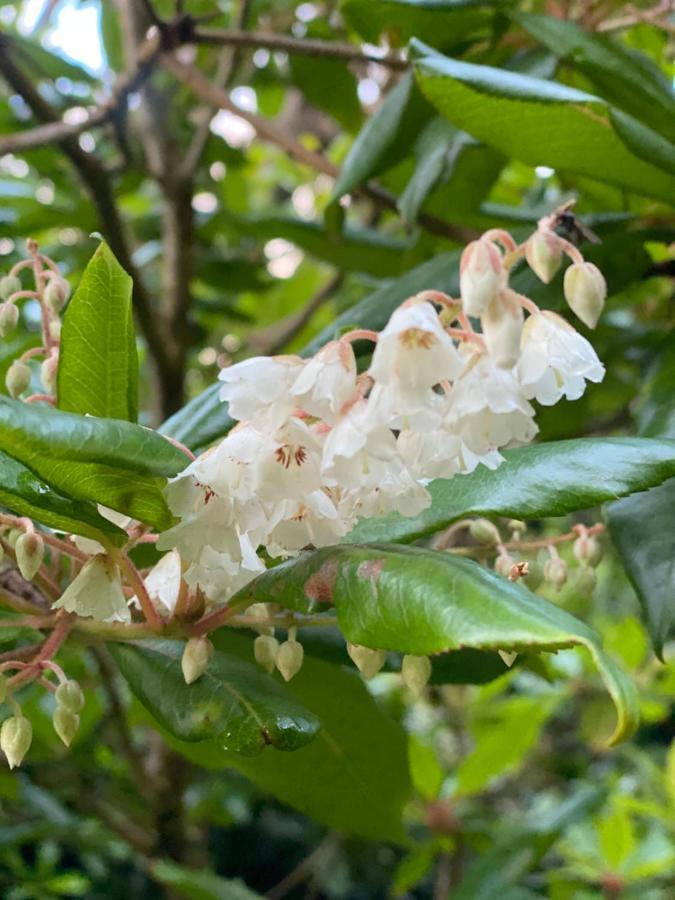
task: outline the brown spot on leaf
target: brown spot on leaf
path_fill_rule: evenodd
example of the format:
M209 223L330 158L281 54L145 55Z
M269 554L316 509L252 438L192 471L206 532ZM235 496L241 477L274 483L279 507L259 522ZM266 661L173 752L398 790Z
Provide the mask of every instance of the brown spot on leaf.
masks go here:
M270 733L265 729L261 729L261 735L263 742L266 746L271 746L273 742Z
M304 591L305 597L309 600L321 603L332 603L333 597L333 588L337 574L337 561L329 559L306 581Z
M365 561L358 566L357 573L358 577L364 579L368 579L374 582L378 580L384 565L384 559L378 559Z

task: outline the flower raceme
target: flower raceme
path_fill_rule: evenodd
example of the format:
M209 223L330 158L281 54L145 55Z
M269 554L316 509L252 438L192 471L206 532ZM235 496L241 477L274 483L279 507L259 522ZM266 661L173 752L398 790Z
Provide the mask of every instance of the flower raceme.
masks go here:
M542 281L551 281L565 253L573 261L565 277L565 296L572 310L590 327L598 321L606 287L599 271L585 261L577 249L553 232L555 214L542 219L535 234L520 246L503 230L491 230L466 248L461 261L459 301L431 289L413 296L395 310L382 332L354 331L328 343L311 359L289 356L251 358L221 371L221 395L237 425L223 441L194 460L167 488L168 503L180 522L159 537L158 549L176 549L187 567L183 577L213 605L221 603L266 568L260 552L276 558L293 556L305 547L336 544L360 518L389 514L416 515L431 503L426 484L432 479L470 472L481 464L495 469L502 460L500 448L531 441L538 432L530 399L546 405L582 396L587 381L600 382L605 372L590 343L559 315L542 310L507 285L513 265L524 259ZM374 342L370 367L359 375L352 343L355 339ZM468 317L480 319L479 333Z

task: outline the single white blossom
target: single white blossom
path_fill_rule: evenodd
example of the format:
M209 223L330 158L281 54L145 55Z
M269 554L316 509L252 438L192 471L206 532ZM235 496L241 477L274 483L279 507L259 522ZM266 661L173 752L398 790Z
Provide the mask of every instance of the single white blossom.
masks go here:
M116 564L108 556L96 555L85 563L81 570L57 601L52 604L52 608L65 610L83 617L91 617L102 622L131 622L131 615L122 588L120 574Z
M351 344L344 341L332 341L327 344L311 359L301 369L291 389L295 405L313 416L317 416L325 422L332 424L338 420L341 410L356 396L356 362Z
M258 425L274 427L282 424L291 412L295 404L291 389L305 363L297 356L278 356L276 357L256 357L248 359L222 370L219 375L219 379L223 384L220 390L220 399L229 403L229 412L232 418L242 421L248 421Z

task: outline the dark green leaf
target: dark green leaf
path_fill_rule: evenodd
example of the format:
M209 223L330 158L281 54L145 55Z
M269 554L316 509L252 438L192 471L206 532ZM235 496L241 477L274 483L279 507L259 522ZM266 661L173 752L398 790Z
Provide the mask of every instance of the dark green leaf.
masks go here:
M99 539L102 533L115 544L127 541L127 535L109 521L100 516L94 504L87 501L77 501L61 495L19 462L0 452L0 505L14 514L31 518L53 529Z
M434 54L423 56L416 63L417 81L428 98L451 123L507 154L532 165L546 164L554 168L587 176L663 200L675 199L675 177L644 161L641 156L654 159L654 133L635 121L631 127L630 150L625 141L612 126L609 107L602 99L558 83L500 69L463 62ZM644 136L643 153L638 149L640 132Z
M291 55L289 61L290 71L294 82L313 105L329 113L341 126L349 131L357 130L362 118L362 111L357 95L357 81L354 75L341 61ZM311 38L319 37L326 39L330 35L319 35L314 30L307 35Z
M268 745L284 751L298 750L312 740L319 726L317 718L293 698L286 688L266 675L254 664L221 652L214 654L205 673L191 685L186 685L181 669L181 659L185 644L179 641L148 640L127 644L111 645L110 650L136 697L170 734L184 741L196 742L212 740L220 747L244 755L257 755Z
M67 411L96 416L135 421L137 417L138 363L132 314L132 280L120 265L106 243L102 242L94 254L67 309L63 320L58 371L58 408Z
M404 221L408 224L413 224L427 197L439 181L448 163L448 157L453 141L457 136L457 130L441 117L435 117L426 127L419 136L415 144L414 153L416 160L415 170L399 199L398 206Z
M386 34L392 44L402 44L413 36L430 41L443 47L455 45L466 39L469 34L479 29L487 33L493 14L489 7L496 5L488 0L343 0L342 11L348 23L368 41L379 43L381 34Z
M480 467L470 474L432 482L429 488L432 498L432 505L415 518L396 515L361 521L346 538L347 542L394 541L408 542L438 531L468 515L503 516L525 519L563 515L656 486L675 474L675 441L638 438L589 438L532 445L505 451L505 462L495 470Z
M407 739L401 727L383 714L359 677L346 669L307 656L301 670L286 687L296 700L321 720L320 732L312 743L291 754L282 754L272 748L253 760L222 751L214 742L173 744L197 764L214 768L235 767L261 788L285 803L338 831L371 839L403 842L402 811L411 794L407 755ZM251 641L222 629L213 636L216 647L252 659Z
M553 650L579 645L589 650L616 708L618 722L610 744L626 738L635 730L639 717L636 692L632 683L602 649L599 635L563 610L468 559L427 549L374 544L333 547L303 554L264 573L236 595L232 602L234 606L270 600L290 609L308 612L332 603L345 638L360 645L426 656L459 648L490 650L530 651Z
M224 879L207 870L184 867L165 860L161 860L152 864L151 871L154 879L171 890L172 894L191 900L262 900L262 895L252 891L240 880Z
M0 397L0 450L9 453L60 492L74 499L95 501L160 529L168 527L173 522L162 493L165 478L178 474L188 462L185 455L159 434L131 423L116 420L82 416L45 407L39 407Z

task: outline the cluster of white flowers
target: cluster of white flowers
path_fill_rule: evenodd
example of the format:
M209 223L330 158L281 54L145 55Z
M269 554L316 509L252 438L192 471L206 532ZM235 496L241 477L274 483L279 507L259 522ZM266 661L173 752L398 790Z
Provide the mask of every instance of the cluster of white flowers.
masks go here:
M159 549L176 548L189 566L184 577L212 603L220 603L266 568L260 552L274 558L292 556L305 547L337 544L360 518L396 513L413 516L429 505L428 480L470 472L480 464L495 468L502 460L499 448L531 441L537 432L531 400L547 405L581 396L587 381L599 382L605 372L589 342L556 313L544 311L509 287L509 272L523 257L543 282L551 281L565 252L573 260L565 275L565 296L571 308L590 327L597 323L606 291L603 277L573 246L555 234L550 216L524 245L517 246L508 233L493 229L465 249L461 262L461 301L427 290L403 302L380 333L355 331L327 344L311 359L289 356L251 358L221 371L221 397L239 424L220 443L196 459L167 488L169 504L180 523L159 537ZM352 342L359 338L375 342L370 368L358 375ZM480 321L480 332L475 331L469 318Z

